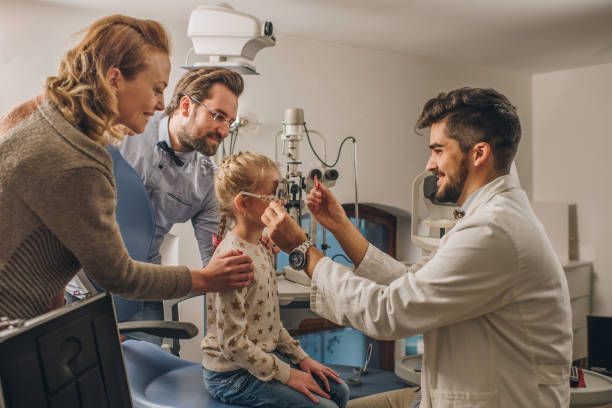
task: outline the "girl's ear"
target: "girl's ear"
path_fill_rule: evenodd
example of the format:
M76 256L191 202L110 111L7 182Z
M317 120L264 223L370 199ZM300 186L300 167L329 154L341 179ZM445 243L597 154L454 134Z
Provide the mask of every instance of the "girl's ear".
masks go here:
M239 194L235 196L233 201L234 205L234 206L239 214L243 215L243 213L248 209L246 197L241 194Z

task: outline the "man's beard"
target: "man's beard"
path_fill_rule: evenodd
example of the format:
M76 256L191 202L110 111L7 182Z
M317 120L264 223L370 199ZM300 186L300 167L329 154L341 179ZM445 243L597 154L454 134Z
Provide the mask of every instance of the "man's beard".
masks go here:
M214 145L207 144L208 139L222 140L221 135L217 132L207 132L203 138L197 139L192 138L186 131L184 132L179 132L178 137L179 141L182 145L187 146L196 151L206 156L211 156L215 155L218 149L220 142Z
M468 171L467 160L464 156L461 161L459 167L456 177L451 177L447 172L446 175L447 182L442 191L441 192L440 187L436 193L436 199L442 202L456 203L460 196L464 188L465 183L467 179Z
M196 135L195 126L197 112L193 112L184 128L178 132L177 137L180 143L184 146L186 146L206 156L211 156L215 155L223 138L219 133L214 131L208 132L201 138L197 138L192 135ZM209 139L214 139L219 142L214 145L210 145L206 143Z

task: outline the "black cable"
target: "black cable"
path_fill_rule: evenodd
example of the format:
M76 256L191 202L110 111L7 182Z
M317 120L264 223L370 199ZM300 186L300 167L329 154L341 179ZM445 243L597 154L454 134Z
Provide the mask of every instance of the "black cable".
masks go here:
M344 143L351 140L355 145L356 141L355 137L349 136L343 139L338 150L338 154L336 159L334 163L330 165L320 158L315 149L311 141L308 130L304 122L303 126L306 133L307 139L310 147L313 153L318 160L325 166L330 168L335 166L339 163L340 156Z
M239 127L237 127L231 134L230 142L231 144L231 148L230 153L234 155L235 147L238 137Z
M343 254L339 253L331 257L332 262L335 258L340 257L344 258L346 261L352 264L353 264L353 262Z

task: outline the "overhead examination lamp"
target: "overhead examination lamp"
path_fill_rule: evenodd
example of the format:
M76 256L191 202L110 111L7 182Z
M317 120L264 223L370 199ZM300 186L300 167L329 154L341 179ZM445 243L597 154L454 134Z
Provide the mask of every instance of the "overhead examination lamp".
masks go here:
M191 13L188 26L188 36L192 39L193 46L187 55L185 64L181 67L190 70L206 67L217 67L229 69L244 75L258 75L254 66L250 63L261 49L274 46L276 42L273 32L273 27L270 21L262 22L258 19L248 14L236 11L230 6L225 4L199 6ZM201 55L205 60L191 63L189 61L192 54Z

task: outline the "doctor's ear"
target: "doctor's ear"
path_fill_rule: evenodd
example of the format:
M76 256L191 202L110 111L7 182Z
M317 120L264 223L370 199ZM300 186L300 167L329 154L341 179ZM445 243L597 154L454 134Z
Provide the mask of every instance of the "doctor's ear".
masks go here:
M118 90L120 85L120 83L123 79L120 69L116 67L112 67L107 71L106 78L109 84L114 90Z
M474 166L480 166L484 164L493 158L492 148L490 144L486 142L480 142L475 144L472 148L472 158Z

